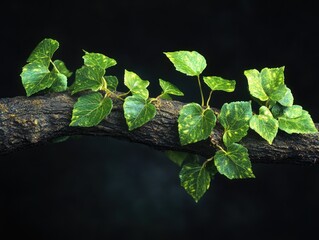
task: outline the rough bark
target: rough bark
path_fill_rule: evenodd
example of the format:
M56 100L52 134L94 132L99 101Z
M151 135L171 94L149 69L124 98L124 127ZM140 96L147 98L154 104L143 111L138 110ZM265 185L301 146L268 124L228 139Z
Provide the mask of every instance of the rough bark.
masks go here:
M108 136L148 145L157 149L164 150L171 150L184 151L201 155L205 157L211 157L216 150L211 140L216 143L221 144L222 130L221 126L216 127L210 139L185 146L180 146L177 129L177 121L179 109L183 106L183 103L176 101L161 101L157 109L157 114L155 119L138 129L132 131L128 131L123 114L122 101L113 98L114 106L111 114L97 126L88 128L72 127L69 126L73 106L77 98L66 93L56 93L42 96L5 98L0 100L0 155L6 154L21 149L50 142L52 139L63 136L82 135ZM249 134L242 142L248 149L252 162L273 163L312 164L319 164L319 134L305 135L294 134L290 135L282 132L281 131L271 146L269 144L251 131L250 130Z

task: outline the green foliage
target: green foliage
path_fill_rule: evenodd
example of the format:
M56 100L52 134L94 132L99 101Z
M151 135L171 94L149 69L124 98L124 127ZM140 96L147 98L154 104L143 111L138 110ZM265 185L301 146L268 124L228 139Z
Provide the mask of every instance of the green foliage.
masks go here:
M267 101L274 104L275 102L280 100L286 97L286 92L287 94L288 89L284 83L284 67L278 68L263 68L260 73L257 69L247 70L244 73L248 80L249 90L251 95L256 98L262 101Z
M181 183L181 184L189 195L191 195L195 201L196 202L200 201L199 200L204 194L208 189L210 186L211 178L211 174L209 170L206 166L206 164L201 165L200 163L196 162L192 163L190 163L183 165L179 175Z
M218 90L228 92L232 92L235 90L236 82L235 80L227 80L220 77L214 76L210 76L208 77L203 77L204 82L209 86L212 91L214 91Z
M135 95L125 98L125 100L123 106L125 119L130 131L137 128L142 126L154 118L156 114L156 109L154 105L139 95Z
M22 73L20 74L23 86L24 86L27 96L30 96L43 90L52 88L51 90L55 92L65 91L67 86L67 79L70 75L70 73L65 66L65 64L60 60L52 61L53 55L58 48L59 44L56 40L50 39L45 39L39 43L33 51L27 60L28 64L22 68ZM49 69L50 63L53 67L52 71Z
M207 139L211 133L216 123L216 118L213 111L210 108L204 109L197 103L191 103L183 106L184 107L180 110L180 114L178 120L178 129L181 145L184 145L197 142L201 140Z
M294 99L292 92L284 83L284 67L278 68L263 68L260 73L255 69L245 71L245 74L248 80L250 94L254 97L260 100L261 108L262 112L257 116L253 116L250 122L250 127L271 144L277 134L278 128L290 134L294 133L303 134L316 133L318 132L311 117L307 111L303 110L301 106L297 105L293 105Z
M28 63L36 62L44 66L49 67L50 62L52 57L55 52L59 47L59 45L58 41L51 39L44 39L44 40L40 42L32 52L27 60Z
M268 141L269 144L273 144L272 143L277 134L278 130L278 122L273 116L271 112L267 107L263 106L261 106L259 110L259 115L254 115L250 120L249 125L250 123L250 128L254 130L263 138Z
M75 81L73 85L71 86L72 94L87 90L97 91L100 90L106 90L107 84L104 76L107 68L111 67L117 64L115 60L104 55L99 53L91 53L84 51L85 55L83 56L84 64L81 68L76 71Z
M109 97L103 97L101 93L96 92L79 97L74 106L72 114L72 118L70 126L91 127L97 125L110 113L113 106L112 101Z
M251 164L250 159L249 161L248 151L245 147L237 143L233 143L228 146L226 151L222 150L217 151L214 157L214 161L217 168L218 172L226 176L227 178L232 179L253 178L255 177L252 171Z
M81 68L76 71L75 81L73 85L71 86L72 92L72 94L86 90L90 90L95 91L101 90L103 85L104 85L103 79L104 73L105 75L105 70L100 68L101 67L96 67L82 66Z
M302 109L301 115L297 117L287 117L287 115L284 115L278 118L279 124L279 129L280 129L290 134L293 133L305 134L316 133L318 132L313 122L311 117L307 111L303 110Z
M199 76L207 66L205 58L202 55L195 51L176 51L174 52L166 52L164 53L169 59L173 64L175 66L176 70L189 76Z
M111 91L116 91L118 84L118 80L116 76L105 76L105 79L107 84L107 88Z
M149 81L145 80L142 80L136 73L125 70L124 78L124 82L125 86L127 86L132 93L134 95L138 95L144 99L148 99L149 95L147 88L149 85Z
M182 166L183 162L185 161L189 154L185 152L181 152L169 150L165 152L165 153L168 158L179 166Z
M201 105L193 102L184 105L180 110L178 120L178 132L181 145L185 145L208 139L213 132L217 120L224 129L222 147L211 138L211 143L216 150L214 156L204 160L197 155L181 152L167 151L166 155L181 168L180 175L181 184L197 203L208 189L214 176L219 173L230 179L255 178L247 150L240 142L247 134L249 127L256 132L271 145L280 129L288 133L309 134L318 132L309 113L300 106L294 104L294 98L292 92L284 83L284 67L274 68L265 68L260 71L253 69L244 71L248 84L248 89L251 96L259 105L259 114L253 114L251 101L241 101L225 103L219 113L210 108L210 102L213 92L217 91L234 92L236 85L236 80L229 80L216 76L200 76L207 66L205 58L196 51L177 51L164 53L173 64L177 71L190 76L195 76L201 95ZM63 61L52 59L55 52L59 47L59 43L55 40L47 38L40 42L32 52L27 60L27 64L22 68L21 79L27 95L30 96L39 92L59 92L69 90L73 94L79 95L73 109L70 126L77 127L92 127L97 125L111 114L114 99L123 102L124 115L129 131L139 128L153 119L163 99L171 99L170 95L183 96L184 94L178 87L167 81L159 79L159 84L162 90L161 94L155 98L150 98L148 88L150 82L139 77L135 72L124 70L124 85L130 90L126 93L117 92L119 81L116 76L106 75L106 71L117 64L115 60L101 53L92 53L84 51L83 66L76 70L74 83L68 88L68 78L72 77L72 72L68 70ZM205 97L202 87L202 80L211 92Z
M231 143L239 142L242 138L246 136L249 128L249 121L252 116L252 110L250 102L232 102L230 103L226 103L222 106L218 120L224 128L223 142L227 146L233 144Z
M54 60L54 62L53 62L58 71L59 72L64 75L68 78L72 76L72 72L68 70L64 62L60 60Z
M184 96L184 93L178 89L175 85L167 81L165 81L161 79L159 79L159 84L162 89L163 90L162 95L171 95L180 96Z
M100 53L90 53L84 50L85 54L83 57L85 66L94 67L99 67L102 69L106 69L116 65L118 63L113 59L108 57Z
M288 87L286 93L284 97L277 102L283 106L289 107L293 105L294 99L294 98L290 89Z

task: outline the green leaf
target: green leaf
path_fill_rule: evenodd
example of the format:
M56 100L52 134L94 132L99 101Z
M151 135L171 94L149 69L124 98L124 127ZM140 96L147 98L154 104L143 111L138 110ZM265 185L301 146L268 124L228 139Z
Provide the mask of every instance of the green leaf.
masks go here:
M36 62L40 65L42 65L46 67L48 67L50 63L50 61L54 53L59 47L59 43L55 40L47 38L41 41L32 52L28 59L27 58L27 62L31 63L32 62Z
M172 97L168 94L164 93L163 92L160 96L161 99L168 100L172 100Z
M87 90L91 90L96 91L100 90L103 85L103 81L102 77L104 76L105 72L106 71L99 67L95 67L83 66L81 68L76 71L75 81L73 85L71 86L72 92L72 94L74 94L81 91Z
M159 83L161 88L162 88L163 92L163 94L169 94L177 96L184 96L184 93L179 90L176 86L171 83L167 81L165 81L161 79L159 79Z
M290 107L286 107L283 109L283 113L284 117L289 118L295 118L300 117L303 113L303 108L301 106L297 105L294 105Z
M227 80L220 77L214 76L206 76L208 77L203 77L204 82L210 87L212 91L214 91L218 90L228 92L232 92L235 90L236 82L235 80Z
M83 57L84 61L84 65L92 67L99 67L105 70L106 69L110 67L114 66L117 64L116 60L115 60L104 55L100 53L90 53L84 50L85 54Z
M181 183L181 184L189 195L191 195L195 201L197 203L200 199L210 187L210 180L211 182L210 172L206 169L206 165L203 165L203 166L198 163L188 163L183 166L181 170L179 175Z
M268 97L264 90L262 86L261 79L260 75L258 70L254 69L250 69L252 70L248 70L244 71L244 73L248 81L249 91L252 96L262 101L267 101L268 99Z
M221 150L217 151L214 157L214 163L217 168L218 172L226 176L227 178L232 179L253 178L255 177L253 173L251 163L249 158L248 151L245 147L239 144L233 143L227 147L227 151L223 151Z
M294 98L290 89L288 87L286 93L284 97L278 101L282 106L284 106L289 107L293 105L294 99Z
M269 144L273 144L272 143L277 134L278 130L278 121L274 118L272 114L268 108L264 106L261 106L259 110L259 115L254 115L250 120L250 128L257 132L261 137L268 141Z
M286 93L288 90L284 83L284 67L279 67L281 68L266 68L262 69L260 73L261 81L262 86L265 92L269 97L271 100L278 101L285 97Z
M207 66L205 58L202 55L195 51L177 51L173 52L164 52L164 53L174 65L177 71L181 72L189 76L199 76Z
M70 125L71 126L90 127L98 125L106 116L110 114L113 106L111 99L107 97L103 97L100 93L96 92L97 93L93 93L79 97L77 101L74 106L72 114L72 119Z
M271 107L271 111L273 115L274 118L277 119L278 119L278 117L283 115L283 110L284 112L285 107L280 104L276 103L278 104L275 104L275 105Z
M124 111L124 116L126 120L126 122L130 131L139 127L140 127L154 118L156 114L156 110L155 106L139 95L133 95L133 96L126 97L123 105Z
M116 76L105 76L105 77L107 84L107 88L112 91L116 91L118 84L118 80Z
M219 121L224 128L225 129L223 137L223 141L226 146L239 141L246 135L249 128L249 121L252 116L252 112L251 103L242 101L243 102L236 102L226 103L222 106L221 111L219 117Z
M289 118L286 116L281 116L278 118L279 124L279 129L280 129L290 134L295 133L304 134L317 133L318 131L316 128L312 119L308 112L304 110L302 110L302 112L301 116L294 118Z
M40 91L50 87L53 83L55 79L52 78L48 69L48 68L41 63L37 62L33 62L24 66L20 75L22 80L22 83L26 91L28 97Z
M60 60L56 60L53 62L56 67L60 73L66 76L66 77L70 77L72 74L73 73L66 68L68 67L66 67L64 62Z
M53 92L61 92L66 90L67 88L67 78L64 74L56 72L53 70L50 74L50 78L51 76L54 80L55 79L53 83L50 88Z
M180 114L178 120L178 128L181 145L184 145L197 142L201 140L207 139L210 135L216 123L216 118L214 112L210 109L203 109L199 104L195 103L191 103L183 106L184 107L180 110Z
M149 81L145 80L142 80L136 73L129 71L125 70L124 78L124 82L125 86L127 86L134 95L138 95L145 99L148 99L149 95L147 88L149 84Z
M177 164L179 166L181 166L186 158L188 157L189 153L176 151L168 150L169 151L165 151L166 156L173 162Z
M260 73L256 69L246 70L244 73L248 80L249 90L251 95L256 98L262 101L266 101L271 100L272 106L277 101L281 100L286 96L288 89L284 83L284 66L279 68L266 68L262 69ZM292 99L286 99L290 101Z

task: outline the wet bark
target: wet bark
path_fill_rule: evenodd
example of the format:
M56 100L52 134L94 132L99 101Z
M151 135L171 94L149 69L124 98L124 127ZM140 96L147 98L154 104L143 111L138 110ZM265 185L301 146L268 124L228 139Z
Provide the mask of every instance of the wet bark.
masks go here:
M167 101L163 100L158 104L156 117L150 122L140 128L129 132L123 115L122 100L113 99L114 106L110 115L97 126L88 128L74 127L69 127L73 106L77 97L71 96L67 93L55 93L41 96L29 97L22 97L6 98L0 99L0 155L7 154L24 148L33 147L37 145L49 143L54 139L62 136L83 135L89 135L113 137L144 144L159 150L170 150L183 151L197 154L207 157L212 157L217 149L210 141L222 145L222 128L217 125L210 139L185 146L181 146L179 142L177 127L178 112L184 103L176 101ZM285 163L310 165L319 163L319 134L306 135L279 133L271 146L251 130L241 143L248 148L250 156L252 162L256 163L260 162L265 163Z

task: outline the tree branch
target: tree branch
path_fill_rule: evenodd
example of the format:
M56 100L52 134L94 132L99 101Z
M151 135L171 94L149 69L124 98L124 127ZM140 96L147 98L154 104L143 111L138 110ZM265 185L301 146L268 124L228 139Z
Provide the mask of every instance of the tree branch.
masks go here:
M87 128L73 127L69 127L73 106L77 98L66 93L55 93L42 96L28 97L17 97L0 99L0 155L7 154L17 150L50 142L55 138L63 136L82 135L108 136L144 144L162 150L170 150L183 151L197 154L207 157L213 156L216 150L211 141L222 145L222 130L221 126L217 125L210 139L185 146L180 146L177 129L177 123L178 113L183 103L176 101L168 101L162 100L159 104L156 117L150 122L140 128L129 132L123 114L122 101L113 98L114 107L110 115L99 126ZM280 132L271 146L255 133L250 131L248 136L241 143L248 148L252 162L273 163L312 164L319 164L319 134L309 135L288 134Z

